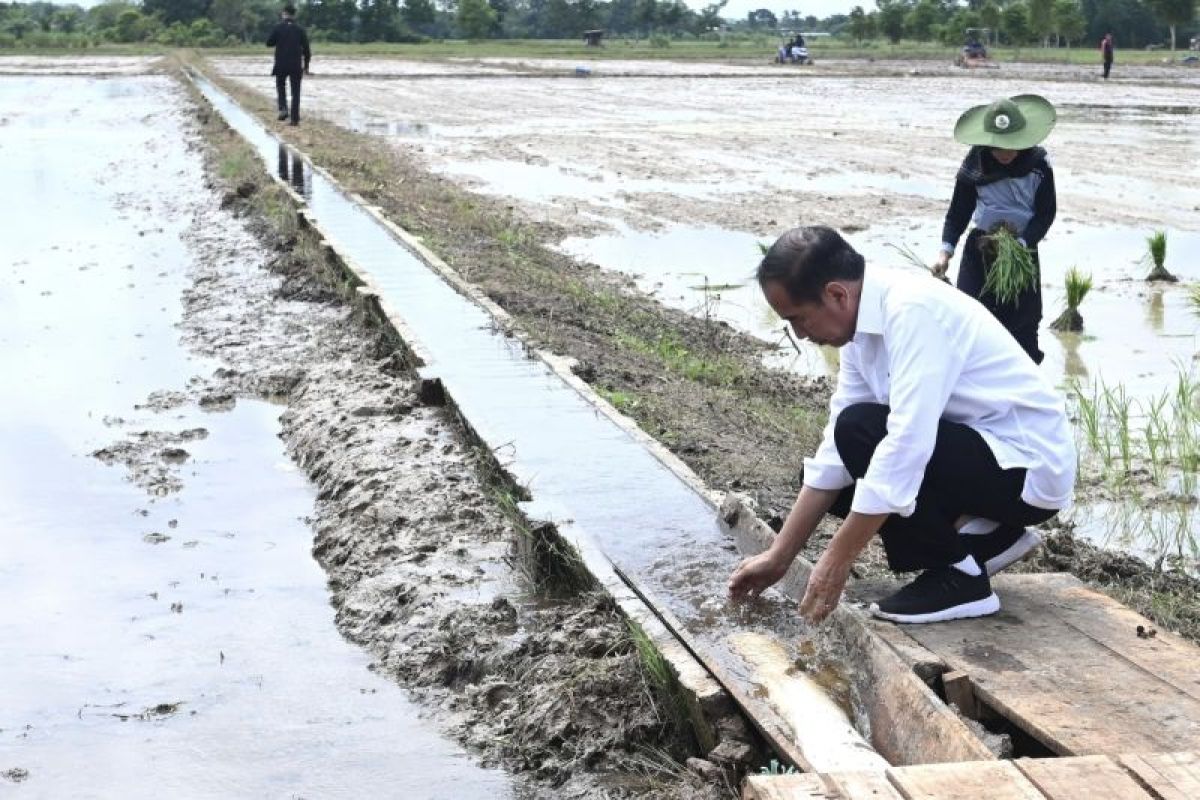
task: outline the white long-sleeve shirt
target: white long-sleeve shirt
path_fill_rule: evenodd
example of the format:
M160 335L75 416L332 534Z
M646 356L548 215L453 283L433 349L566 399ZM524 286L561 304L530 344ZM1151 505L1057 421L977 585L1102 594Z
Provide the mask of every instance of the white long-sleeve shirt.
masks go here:
M875 450L865 476L857 483L851 509L864 514L896 513L906 517L913 512L919 487L935 445L939 419L964 424L980 433L1002 469L1024 467L1027 471L1021 499L1038 508L1062 510L1071 504L1077 462L1074 441L1062 399L1007 330L976 300L936 279L868 266L864 274L855 335L840 351L841 366L822 442L814 456L805 460L804 484L817 489L841 489L854 483L837 452L833 434L836 417L849 405L866 402L888 405L887 434Z

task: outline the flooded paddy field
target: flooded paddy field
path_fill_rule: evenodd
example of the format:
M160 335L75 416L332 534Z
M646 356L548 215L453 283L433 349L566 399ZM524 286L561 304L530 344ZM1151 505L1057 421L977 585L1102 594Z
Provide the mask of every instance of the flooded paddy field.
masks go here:
M1061 65L1004 65L1000 70L965 72L926 63L822 63L798 76L761 65L594 64L591 78L563 79L570 64L492 60L451 63L452 74L404 81L403 68L380 58L314 62L324 73L306 84L308 113L356 131L375 134L432 170L470 189L499 199L555 232L549 244L579 259L626 274L664 303L754 334L774 348L774 361L807 374L828 374L835 362L829 354L791 346L747 279L757 259L757 246L794 224L825 223L843 229L872 262L912 268L892 247L905 246L926 260L935 254L954 175L964 151L949 135L962 109L998 96L1037 91L1059 107L1059 125L1046 143L1056 174L1060 215L1041 248L1046 324L1061 310L1064 274L1072 265L1092 274L1095 286L1083 305L1084 333L1059 335L1043 330L1046 368L1060 385L1119 387L1137 405L1128 409L1134 427L1143 426L1147 408L1192 371L1198 320L1187 287L1200 270L1200 146L1195 135L1200 101L1196 71L1171 67L1125 68L1115 82L1103 83L1092 68ZM1141 486L1137 480L1102 478L1097 466L1073 521L1092 539L1155 561L1165 555L1160 546L1132 540L1108 504L1176 494ZM1147 285L1146 237L1156 230L1168 232L1167 267L1182 280L1177 285ZM258 62L226 58L218 66L249 89L270 90ZM1189 538L1174 545L1174 560L1195 563ZM470 78L479 69L491 75L485 81Z
M0 567L0 625L5 679L0 684L0 759L5 797L340 797L361 796L518 797L513 780L501 771L481 769L385 677L370 671L370 656L338 636L322 570L310 555L314 491L280 443L280 397L290 379L279 366L347 350L349 343L328 338L341 321L336 309L299 304L269 315L279 281L262 270L267 254L207 188L182 92L168 77L87 78L0 78L0 166L7 179L2 208L11 230L0 269L0 359L9 378L0 389L0 477L5 556ZM235 329L239 314L254 312L264 338L290 336L294 343L267 360L248 353L254 341ZM248 390L211 376L237 366L260 385ZM431 775L455 775L454 788L432 786Z
M5 558L0 567L0 637L6 649L0 699L0 788L17 797L275 797L584 798L707 795L642 753L670 746L621 619L599 599L568 607L532 596L511 565L512 525L496 506L455 423L419 401L414 381L282 239L265 237L238 194L216 189L206 171L237 175L237 159L208 164L191 99L171 77L0 77L0 167L8 178L2 209L15 232L0 264L0 358L12 379L1 388L0 473ZM563 730L563 698L598 710L570 736ZM247 198L267 191L263 177L237 186ZM500 768L537 774L537 781L518 778ZM538 669L571 685L549 685Z

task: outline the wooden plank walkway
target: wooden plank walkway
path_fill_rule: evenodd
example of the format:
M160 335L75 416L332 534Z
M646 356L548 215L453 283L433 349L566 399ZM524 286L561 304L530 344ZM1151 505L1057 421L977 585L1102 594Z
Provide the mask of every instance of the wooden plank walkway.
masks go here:
M1154 628L1150 621L1065 574L1002 575L993 582L1002 602L1002 612L992 617L926 625L896 626L875 620L871 626L891 643L902 637L911 641L896 649L911 662L936 663L957 674L955 691L961 698L964 685L973 690L975 699L1009 720L1057 755L1112 755L1121 753L1190 751L1200 747L1200 648L1163 631L1146 636Z
M889 768L885 771L807 774L778 776L750 776L744 784L742 800L983 800L1136 800L1200 798L1200 754L1194 752L1164 753L969 762Z

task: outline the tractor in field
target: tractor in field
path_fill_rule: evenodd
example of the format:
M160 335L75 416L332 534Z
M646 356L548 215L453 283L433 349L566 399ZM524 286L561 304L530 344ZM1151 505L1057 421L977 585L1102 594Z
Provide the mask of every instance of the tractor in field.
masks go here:
M990 40L991 30L987 28L967 28L965 32L965 43L955 58L955 66L966 68L998 68L997 64L992 61L988 53L987 44Z

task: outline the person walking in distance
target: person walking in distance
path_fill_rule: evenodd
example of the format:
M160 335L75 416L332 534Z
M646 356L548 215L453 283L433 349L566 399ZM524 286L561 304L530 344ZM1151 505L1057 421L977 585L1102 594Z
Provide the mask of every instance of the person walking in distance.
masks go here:
M1100 48L1103 64L1103 78L1108 80L1114 57L1114 47L1113 38L1111 33L1107 33L1101 41Z
M289 3L283 7L280 22L269 35L266 45L275 48L273 74L276 81L279 120L290 119L290 125L299 125L300 90L302 75L309 72L311 53L308 38L303 28L295 22L295 7ZM290 113L285 88L289 82L291 94Z

